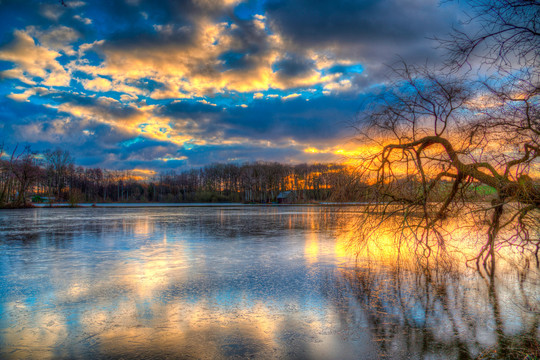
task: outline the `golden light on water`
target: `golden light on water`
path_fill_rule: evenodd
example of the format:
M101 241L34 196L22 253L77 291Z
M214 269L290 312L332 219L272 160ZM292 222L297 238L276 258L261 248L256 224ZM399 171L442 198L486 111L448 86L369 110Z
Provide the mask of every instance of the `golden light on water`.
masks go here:
M318 261L319 253L320 249L319 244L319 237L317 233L315 232L309 232L306 236L305 245L304 249L305 247L304 255L308 263L314 263Z
M46 293L42 299L12 301L4 305L6 317L2 321L12 321L14 325L2 330L5 343L17 344L16 357L52 358L70 355L58 352L58 345L70 340L75 327L81 346L95 346L110 356L166 354L180 354L200 358L242 357L251 354L266 358L289 357L292 346L301 346L306 357L322 358L336 353L343 345L343 334L355 333L365 350L377 346L377 333L370 333L373 328L347 323L356 317L342 311L366 312L366 320L379 316L397 329L401 325L392 323L398 315L384 312L369 313L374 304L355 305L352 299L362 299L366 291L371 291L369 299L376 305L378 300L391 301L396 294L395 273L403 274L398 294L406 297L405 305L415 308L417 294L430 289L417 288L422 283L412 283L418 258L410 244L397 242L393 224L382 225L373 233L369 243L359 246L357 220L361 213L357 207L335 208L304 208L300 211L288 210L286 216L276 208L267 207L266 219L285 226L282 233L261 242L257 234L253 239L255 250L246 248L235 236L224 238L222 230L235 221L245 222L246 213L239 217L236 212L220 210L213 219L216 233L197 232L196 238L190 241L184 224L170 232L171 222L160 223L164 217L136 216L115 229L129 237L130 248L121 252L121 256L106 257L96 263L100 266L86 272L64 272L59 264L55 271L63 273L62 282L55 283L53 292ZM462 259L475 255L476 239L471 237L471 229L454 219L445 229L454 236L448 244L450 254L461 263L451 271L453 275L468 274ZM460 284L468 289L449 300L467 303L467 310L485 318L490 316L485 300L486 289L473 277L464 277ZM273 226L264 221L255 232L266 231L275 235ZM505 290L500 301L512 301L517 290ZM337 298L320 297L321 289L337 291ZM351 286L365 286L352 298L347 297ZM437 328L443 342L454 336ZM530 321L529 316L521 314L511 315L523 322ZM488 330L484 341L495 341L493 331ZM307 288L302 288L305 280L314 282ZM205 241L211 241L210 248L201 248ZM183 216L177 216L172 223L184 221ZM447 285L458 286L450 276ZM504 267L505 273L512 273L513 267ZM396 272L398 259L402 273ZM237 353L240 342L244 352ZM440 326L450 326L445 319ZM258 273L260 265L265 273Z

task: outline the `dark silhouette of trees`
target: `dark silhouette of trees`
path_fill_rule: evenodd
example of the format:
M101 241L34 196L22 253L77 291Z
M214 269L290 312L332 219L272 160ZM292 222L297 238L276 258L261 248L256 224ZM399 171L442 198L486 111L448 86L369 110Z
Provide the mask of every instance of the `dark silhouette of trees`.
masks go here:
M46 166L47 176L48 194L59 198L63 198L63 191L66 186L68 178L68 174L72 173L74 164L72 158L67 150L56 149L55 151L47 150L44 155Z
M18 153L16 146L9 159L4 161L1 157L5 152L4 147L0 146L0 207L25 207L33 197L35 201L52 202L66 202L72 205L82 202L226 202L265 203L276 202L279 194L284 191L296 191L298 202L325 201L329 199L334 189L346 179L353 180L352 174L347 166L333 164L289 165L261 162L239 164L211 164L198 169L190 169L179 172L169 171L146 178L139 176L132 170L111 170L75 166L73 158L67 150L58 149L37 154L28 147Z
M40 177L41 173L35 153L31 152L30 148L26 147L21 153L14 158L12 157L10 162L11 170L18 185L16 188L17 194L15 200L15 206L26 206L27 198L26 196L31 187ZM14 155L16 152L16 148L13 153Z
M31 152L30 147L26 147L19 152L17 145L13 150L8 160L3 160L2 157L5 153L3 144L0 148L0 205L7 204L14 207L23 207L27 205L27 196L32 187L41 176L42 172L39 166L39 161L35 153Z

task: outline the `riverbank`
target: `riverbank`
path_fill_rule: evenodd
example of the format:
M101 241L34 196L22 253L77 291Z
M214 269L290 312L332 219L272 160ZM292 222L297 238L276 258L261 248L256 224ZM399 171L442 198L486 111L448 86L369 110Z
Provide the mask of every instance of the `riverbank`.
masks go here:
M30 208L80 208L94 207L97 208L140 208L149 207L153 208L158 207L254 207L283 206L342 206L365 205L365 203L357 202L348 202L344 203L332 202L322 202L318 203L295 203L287 204L267 203L263 204L257 203L82 203L74 205L67 203L61 203L47 204L39 203L31 204Z

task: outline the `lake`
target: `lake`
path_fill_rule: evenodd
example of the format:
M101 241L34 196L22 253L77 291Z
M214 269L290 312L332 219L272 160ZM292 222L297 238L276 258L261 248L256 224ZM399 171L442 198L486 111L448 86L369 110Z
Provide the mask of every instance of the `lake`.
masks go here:
M418 268L412 255L397 266L395 249L381 238L379 245L367 251L354 248L354 221L360 210L358 206L337 207L311 206L217 206L211 207L146 208L61 208L0 211L0 359L192 358L375 359L379 358L456 359L521 356L529 343L540 340L540 278L536 263L528 258L509 258L492 279L480 276L476 271L459 264L449 270Z

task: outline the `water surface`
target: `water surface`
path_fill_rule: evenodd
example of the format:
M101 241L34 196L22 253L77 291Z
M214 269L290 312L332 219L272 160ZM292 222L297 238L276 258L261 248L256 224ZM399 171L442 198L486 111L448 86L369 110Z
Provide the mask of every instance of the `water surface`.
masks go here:
M472 358L496 352L510 354L525 350L524 339L540 339L539 276L533 265L525 272L518 267L506 267L492 280L480 277L472 270L460 268L454 272L419 272L411 268L399 268L386 256L356 254L347 243L354 231L348 225L357 215L356 207L234 207L27 209L0 212L0 359L36 358L288 358L328 359L425 358ZM388 249L382 249L378 255L386 254Z

